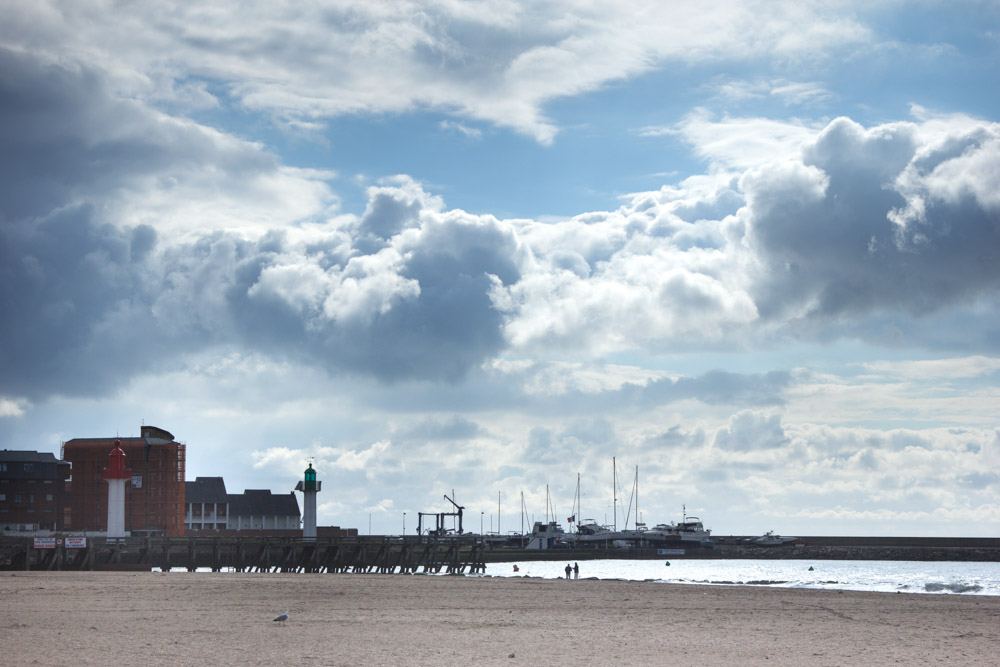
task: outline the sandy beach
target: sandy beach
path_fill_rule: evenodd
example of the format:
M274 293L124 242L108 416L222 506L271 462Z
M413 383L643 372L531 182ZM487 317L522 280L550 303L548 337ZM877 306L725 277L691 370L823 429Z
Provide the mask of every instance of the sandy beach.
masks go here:
M735 587L678 586L640 582L378 575L284 575L177 573L5 573L0 574L0 663L7 665L131 664L502 665L730 664L745 665L1000 664L1000 597L872 593ZM287 610L291 617L285 625L271 621L274 615Z

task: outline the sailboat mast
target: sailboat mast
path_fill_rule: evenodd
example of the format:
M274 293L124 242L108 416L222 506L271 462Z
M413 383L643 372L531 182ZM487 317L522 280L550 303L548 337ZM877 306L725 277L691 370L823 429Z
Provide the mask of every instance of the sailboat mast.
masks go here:
M549 486L550 485L546 484L546 525L550 522L549 516L550 502L549 490Z
M521 536L524 537L525 505L524 498L523 489L521 492Z
M638 476L638 465L636 465L635 470L635 479L634 483L635 489L635 499L636 507L635 528L637 532L639 529L639 499Z
M616 460L613 456L613 516L614 514L613 523L613 530L617 532L617 491Z
M573 515L576 526L579 531L579 528L582 512L580 496L580 473L578 472L577 478L576 501L575 514Z

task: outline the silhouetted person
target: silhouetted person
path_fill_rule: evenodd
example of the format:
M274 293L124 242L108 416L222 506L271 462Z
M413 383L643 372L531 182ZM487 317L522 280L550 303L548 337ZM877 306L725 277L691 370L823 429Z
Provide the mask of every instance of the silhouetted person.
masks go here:
M565 570L566 579L569 580L571 577L572 567L571 565L567 563Z
M574 579L578 579L579 577L579 567L578 562L575 562L573 568Z

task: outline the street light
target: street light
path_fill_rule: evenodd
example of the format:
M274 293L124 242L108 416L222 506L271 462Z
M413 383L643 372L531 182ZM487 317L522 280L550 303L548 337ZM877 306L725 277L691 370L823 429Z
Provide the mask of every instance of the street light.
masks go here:
M481 511L481 518L480 535L483 535L483 526L484 516L484 512Z
M402 533L405 537L406 529L405 531L406 519L406 513L405 511L401 514L403 514L403 526Z

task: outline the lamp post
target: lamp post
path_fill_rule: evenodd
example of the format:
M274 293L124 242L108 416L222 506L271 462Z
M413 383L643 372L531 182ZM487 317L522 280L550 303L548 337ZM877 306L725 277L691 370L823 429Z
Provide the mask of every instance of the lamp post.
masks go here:
M403 514L403 520L402 533L405 537L406 512L405 511L401 514Z
M481 511L481 516L480 535L484 534L483 533L483 526L484 516L484 512Z

